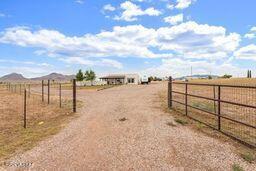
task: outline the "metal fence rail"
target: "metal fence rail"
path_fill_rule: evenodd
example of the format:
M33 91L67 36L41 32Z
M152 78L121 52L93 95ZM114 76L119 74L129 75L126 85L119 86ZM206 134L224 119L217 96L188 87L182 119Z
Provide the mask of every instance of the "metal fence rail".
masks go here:
M168 84L168 107L179 111L191 118L207 125L225 134L243 143L255 148L256 146L256 87L252 86L229 85L213 84L201 84L185 82L180 82L172 81L172 78L170 76Z

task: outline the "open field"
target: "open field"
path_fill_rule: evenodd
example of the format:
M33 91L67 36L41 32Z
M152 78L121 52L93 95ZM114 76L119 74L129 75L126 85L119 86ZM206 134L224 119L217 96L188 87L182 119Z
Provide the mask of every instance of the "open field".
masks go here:
M27 96L27 128L25 129L23 128L24 122L24 95L23 90L21 94L18 90L14 93L7 91L4 87L0 87L0 94L1 95L0 102L0 131L0 159L8 158L13 155L32 148L40 141L45 138L55 134L71 120L75 116L72 112L72 103L70 99L63 97L62 102L62 108L59 108L59 104L58 97L51 96L50 105L47 105L47 102L42 103L41 97L37 92L31 91Z
M238 138L252 145L256 146L256 129L252 127L248 126L235 122L238 121L251 126L256 126L256 109L244 106L240 106L232 104L225 103L221 103L221 116L225 117L227 118L221 118L220 125L221 123L221 131L230 135ZM221 100L237 103L244 105L256 106L256 88L226 87L221 87ZM188 85L188 94L206 97L206 98L218 99L218 86ZM255 79L240 79L227 79L205 80L192 80L188 83L218 84L231 85L239 85L254 86L256 82ZM218 110L218 103L210 100L205 99L201 99L194 97L188 96L188 105L205 110L206 111L217 114ZM189 116L193 118L201 121L211 126L216 129L218 128L218 124L217 120L218 116L216 116L188 107L188 112ZM185 84L173 84L173 90L180 92L185 93ZM185 96L177 93L173 93L173 99L183 103L185 103ZM182 105L175 102L173 102L175 108L179 110L183 113L185 113L185 106ZM228 120L229 117L235 121Z
M221 78L217 79L193 79L188 81L191 83L197 83L214 84L219 84L236 85L243 85L252 86L256 86L256 78L234 78L226 79Z

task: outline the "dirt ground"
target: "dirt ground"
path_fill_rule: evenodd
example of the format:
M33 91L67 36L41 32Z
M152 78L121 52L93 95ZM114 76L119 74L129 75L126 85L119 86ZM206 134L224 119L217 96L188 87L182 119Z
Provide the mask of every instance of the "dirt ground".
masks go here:
M42 142L36 147L7 161L13 165L3 168L10 170L16 169L45 170L193 170L231 170L234 164L241 166L245 170L256 170L256 164L250 164L245 161L234 152L234 147L231 143L221 141L181 125L171 126L167 124L171 122L175 125L174 118L169 114L164 112L161 106L161 102L159 96L160 91L166 90L167 86L165 82L155 84L134 86L130 85L117 87L100 91L78 91L78 99L84 102L84 106L78 111L80 117L74 120L64 129L58 134ZM27 167L22 167L12 166L21 163L32 163Z
M26 105L26 129L24 129L24 95L18 91L16 93L10 92L4 89L0 89L0 130L0 160L8 158L16 154L36 146L37 143L45 138L57 133L73 116L72 108L72 104L70 99L62 98L62 108L59 107L59 99L52 96L49 106L46 102L42 103L41 96L31 93L27 94Z

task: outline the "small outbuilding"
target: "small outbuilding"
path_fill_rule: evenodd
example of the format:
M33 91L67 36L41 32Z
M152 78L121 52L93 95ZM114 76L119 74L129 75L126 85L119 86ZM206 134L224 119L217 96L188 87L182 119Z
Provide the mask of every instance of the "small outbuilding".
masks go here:
M106 81L108 85L112 85L129 84L139 84L140 81L139 76L138 74L113 74L111 75L110 75L103 77L100 78L101 81Z

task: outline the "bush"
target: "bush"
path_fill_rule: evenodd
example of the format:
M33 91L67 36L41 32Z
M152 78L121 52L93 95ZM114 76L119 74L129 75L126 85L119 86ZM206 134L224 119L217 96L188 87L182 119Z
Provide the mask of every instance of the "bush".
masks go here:
M252 163L255 159L254 155L250 153L243 153L239 155L246 161L250 163Z
M227 79L232 78L232 75L224 74L226 75L224 75L220 78L223 78Z
M188 122L184 120L179 119L175 119L175 122L180 123L178 124L184 125L188 124Z
M233 164L232 168L233 170L234 171L244 171L242 167L237 164Z

